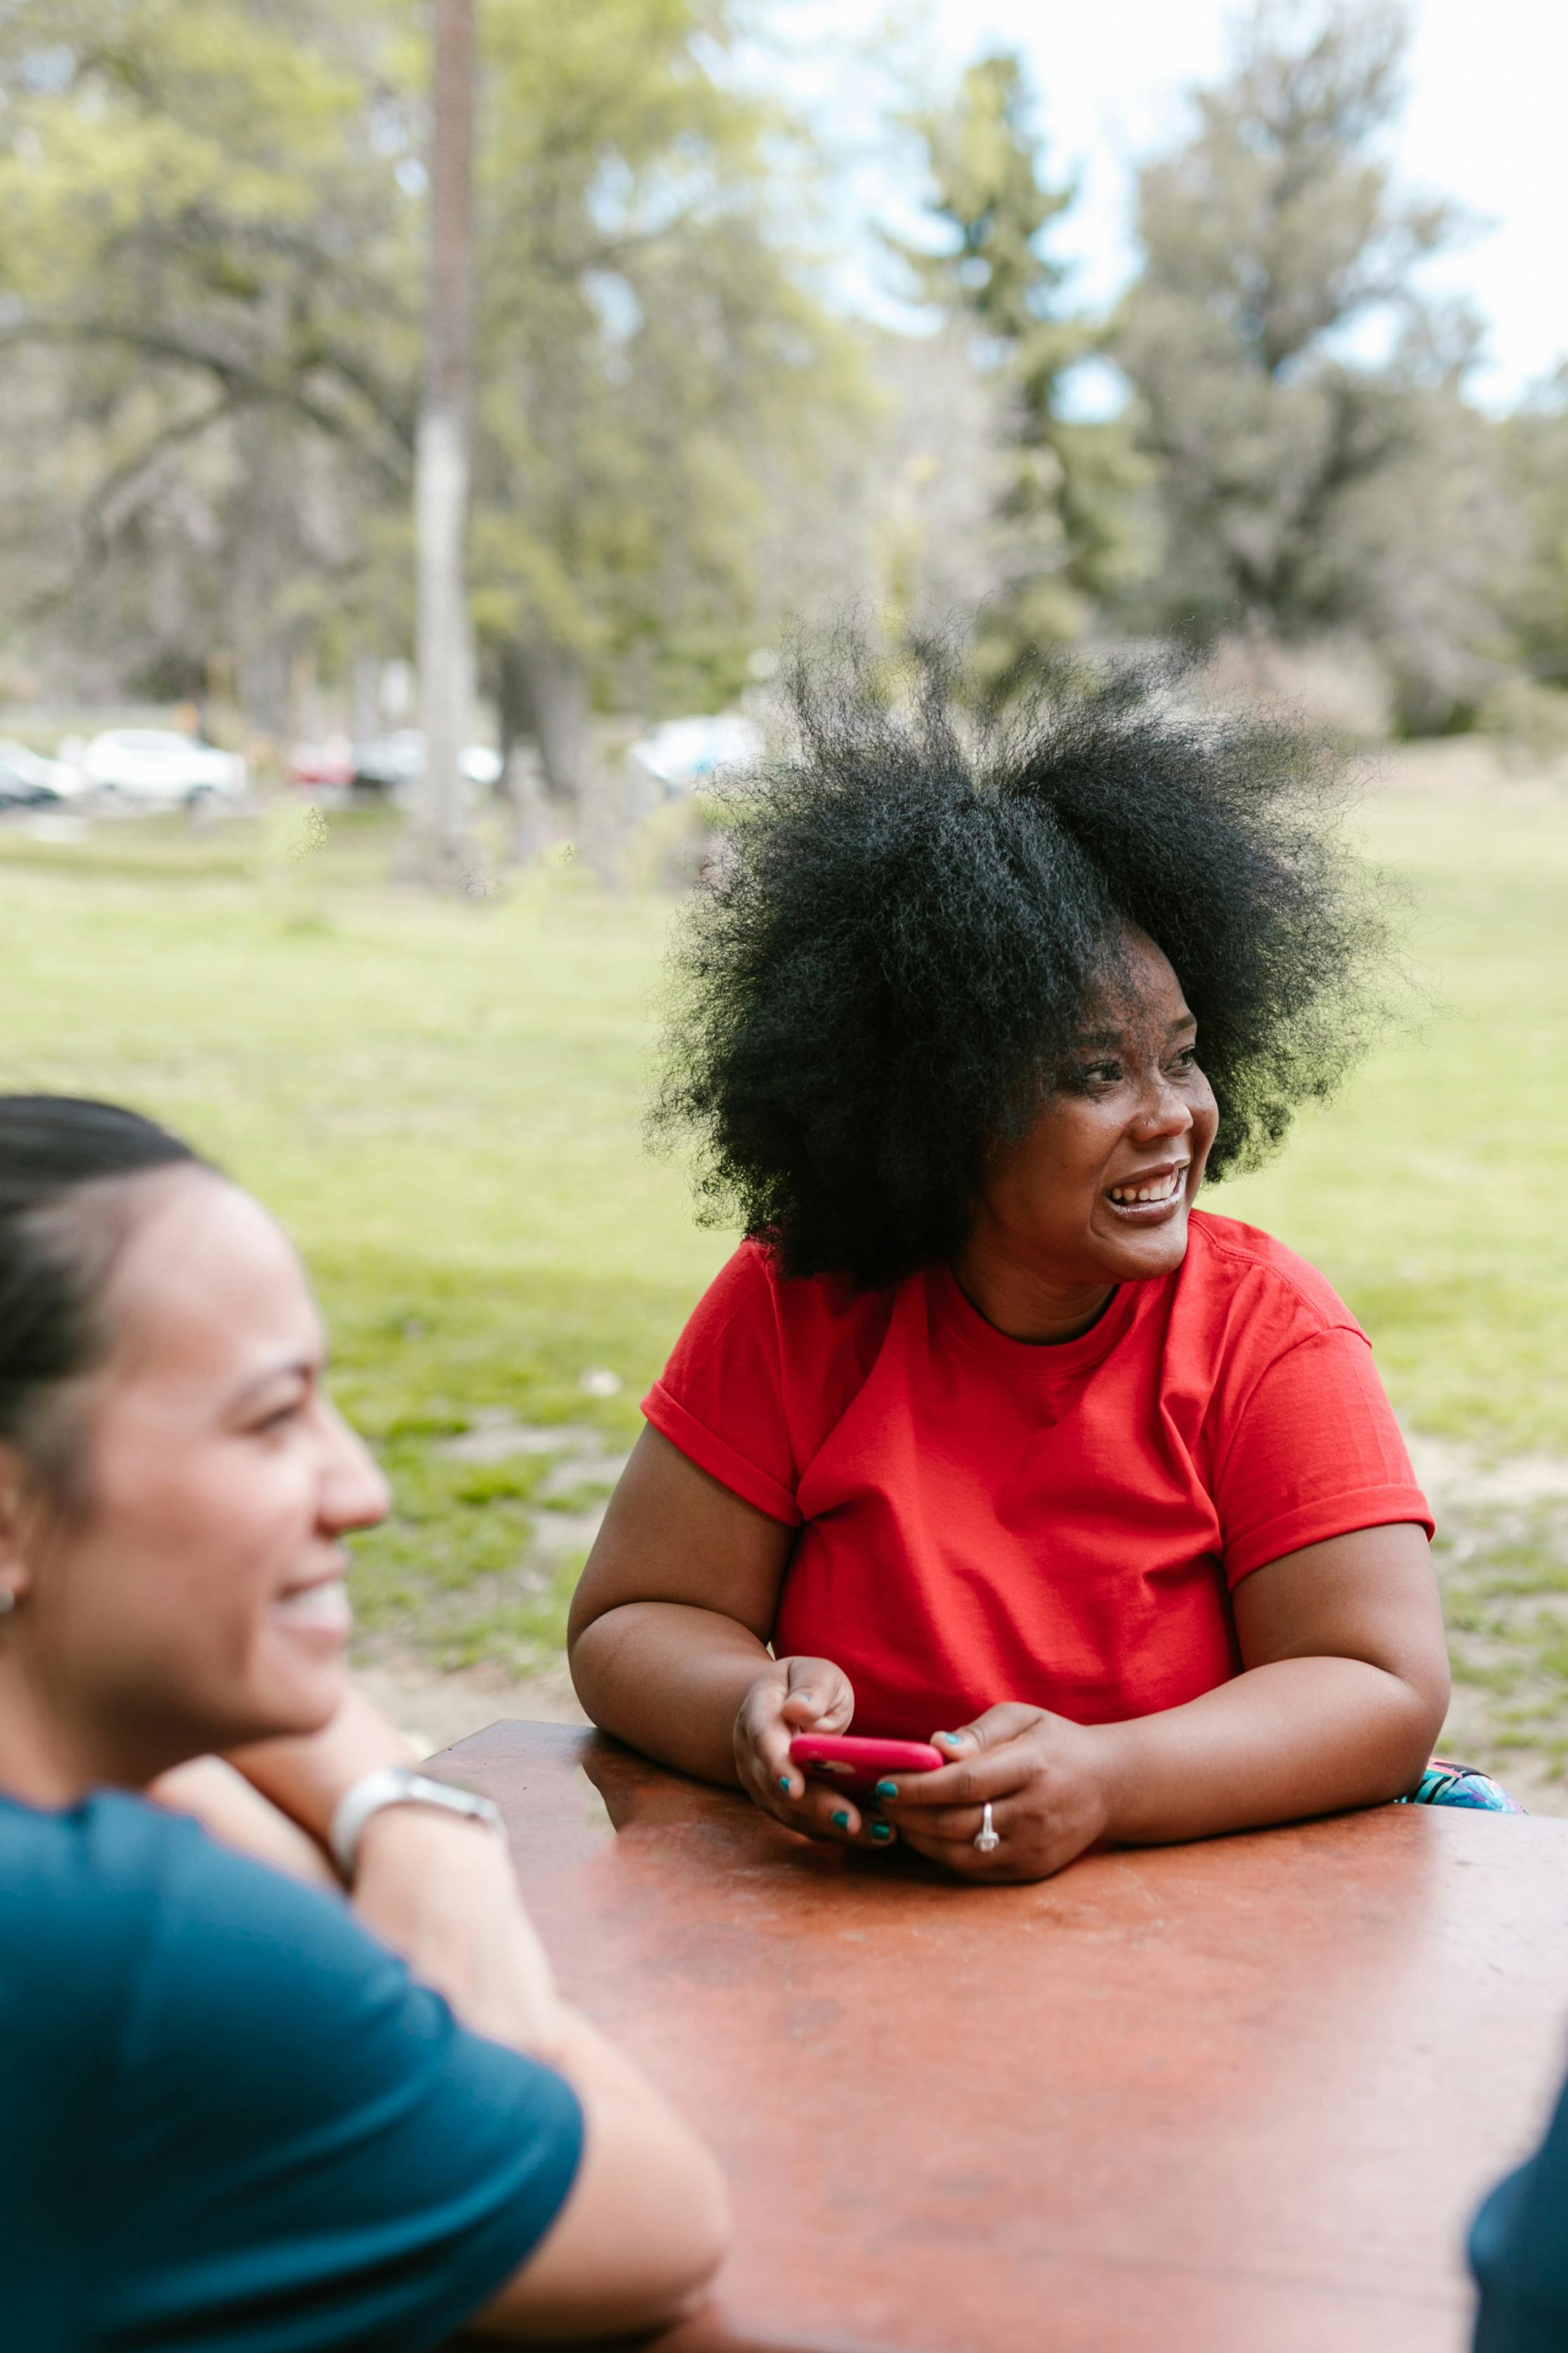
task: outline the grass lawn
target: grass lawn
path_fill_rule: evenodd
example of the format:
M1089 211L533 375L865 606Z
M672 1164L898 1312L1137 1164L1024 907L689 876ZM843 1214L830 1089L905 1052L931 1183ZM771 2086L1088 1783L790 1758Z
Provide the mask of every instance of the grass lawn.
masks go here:
M488 1412L590 1426L616 1443L637 1427L636 1401L728 1240L693 1227L681 1170L650 1162L638 1139L668 901L609 901L573 866L549 870L500 902L433 906L385 886L389 838L379 820L334 817L315 845L296 811L261 829L189 834L174 821L104 827L79 844L0 834L6 1013L0 1084L104 1091L177 1124L261 1194L300 1240L333 1322L340 1398L381 1450L398 1490L398 1516L359 1546L358 1602L366 1639L414 1644L442 1662L489 1655L524 1670L553 1651L575 1560L522 1577L546 1457L463 1462L439 1446ZM1267 1225L1321 1265L1370 1327L1394 1398L1411 1425L1493 1453L1568 1448L1568 1391L1559 1377L1568 1293L1568 1222L1557 1204L1568 1155L1568 811L1560 801L1481 803L1387 795L1363 818L1371 849L1412 887L1409 1014L1333 1107L1309 1114L1275 1167L1216 1191L1212 1207ZM1486 1543L1470 1542L1457 1608L1475 1621L1479 1665L1505 1675L1528 1650L1532 1707L1568 1651L1564 1533L1549 1518L1507 1533L1504 1593L1487 1583ZM1525 1709L1527 1746L1557 1736Z
M570 1421L628 1441L642 1389L727 1242L692 1227L682 1173L649 1160L638 1136L666 902L614 902L571 866L542 875L505 903L433 905L384 887L390 838L378 820L337 818L323 849L292 860L236 838L188 836L176 822L105 828L79 848L0 835L0 881L9 988L0 1084L103 1091L163 1116L267 1199L300 1241L331 1321L339 1400L382 1452L398 1493L397 1517L359 1544L356 1606L363 1636L416 1644L443 1664L492 1653L515 1672L556 1649L577 1560L557 1560L543 1590L520 1590L511 1576L531 1535L530 1494L552 1468L544 1456L467 1465L441 1455L438 1442L488 1410L531 1422ZM616 1376L614 1397L584 1393L584 1373Z
M1542 1447L1568 1452L1563 1326L1568 1309L1568 1219L1562 1212L1563 1169L1568 1162L1568 804L1447 802L1411 795L1378 799L1364 813L1371 850L1413 890L1405 952L1413 985L1405 1019L1334 1103L1304 1115L1281 1158L1265 1172L1218 1189L1213 1206L1267 1226L1322 1267L1372 1333L1394 1401L1415 1426L1496 1452Z

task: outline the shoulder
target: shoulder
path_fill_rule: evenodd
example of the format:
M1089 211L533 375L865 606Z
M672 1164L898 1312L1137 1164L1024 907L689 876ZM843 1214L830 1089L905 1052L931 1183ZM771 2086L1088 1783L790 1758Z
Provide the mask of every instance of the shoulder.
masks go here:
M268 2021L291 2038L340 2025L346 2007L388 1976L396 1965L353 1921L345 1905L216 1843L198 1824L125 1792L104 1791L61 1813L0 1803L0 1875L16 1901L0 1907L0 1979L34 2019L44 2043L59 2044L106 2081L117 2074L131 2082L145 2070L162 2084L203 2092L229 2058L255 2065L259 2083L276 2067L277 2041L267 2032Z
M711 1476L770 1515L793 1525L799 1516L795 1498L799 1478L869 1374L886 1337L900 1292L858 1293L843 1277L787 1277L764 1242L753 1237L740 1245L688 1319L661 1377L643 1402L644 1415L661 1434Z
M62 1810L37 1808L14 1799L0 1799L0 1850L8 1877L22 1873L41 1901L72 1901L91 1891L96 1896L136 1886L191 1824L133 1795L118 1789L100 1789L77 1805Z
M121 2062L186 2073L198 2084L222 2052L243 2067L254 2060L259 2086L277 2063L266 2025L273 2021L292 2048L339 2049L345 2019L403 2012L410 1988L404 1966L363 1930L343 1899L300 1883L216 1841L195 1822L126 1793L101 1791L79 1806L58 1814L0 1803L0 1873L18 1902L0 1907L0 1964L6 1984L39 1993L38 2016L67 2021L77 2037L102 2029Z
M211 2053L233 2041L236 2021L246 2021L245 2046L254 2060L253 2096L264 2099L268 2080L276 2080L277 2045L269 2047L268 2022L286 2034L297 2070L352 2071L379 2030L393 2026L415 2037L437 2031L435 2018L423 2021L405 1967L363 1927L344 1898L291 1877L220 1843L195 1823L173 1819L149 1852L156 1891L156 1915L142 1956L134 2003L127 2021L127 2057L200 2075L211 2063ZM242 2074L251 2073L251 2060L239 2052L232 2055Z
M13 1802L0 1802L0 1877L17 1902L0 1907L0 1948L10 1980L26 1977L66 1990L79 2004L97 1982L110 1989L122 1987L127 1960L150 1931L170 1862L184 1831L195 1829L127 1794L106 1790L64 1811L37 1810Z
M508 2119L512 2132L547 2116L558 2125L576 2103L549 2071L463 2032L442 1998L414 1980L405 1962L363 1927L346 1901L223 1846L195 1823L172 1820L158 1845L155 1913L132 1968L114 2055L129 2116L160 2147L163 2116L183 2116L184 2132L199 2126L214 2159L239 2160L247 2150L285 2151L331 2121L360 2133L366 2150L392 2119L423 2110L450 2164L489 2126Z
M897 1292L858 1292L844 1276L827 1274L798 1278L783 1273L776 1253L763 1239L752 1236L742 1241L705 1293L687 1327L687 1334L710 1348L728 1334L767 1339L785 1360L855 1348L869 1336L873 1343L886 1331Z
M251 2345L260 2282L270 2311L319 2311L322 2343L433 2343L462 2322L535 2245L567 2195L582 2151L582 2113L568 2084L547 2067L462 2031L443 2001L362 1927L346 1903L221 1846L196 1825L129 1799L84 1809L82 1875L137 1900L137 1931L107 1957L119 1996L81 2055L82 2020L68 1989L42 2005L87 2091L69 2108L84 2117L104 2223L82 2274L103 2315L94 2343ZM57 2106L68 2074L53 2052L37 2074ZM47 2115L23 2087L19 2105L29 2114Z
M204 2083L220 2052L245 2068L251 2055L260 2086L277 2060L266 2027L272 2021L294 2048L315 2042L328 2051L350 2013L395 2010L406 1995L406 1972L357 1923L346 1904L221 1845L194 1821L125 1792L104 1791L61 1813L0 1803L0 1873L18 1902L0 1907L0 1972L8 1987L34 1994L33 2013L77 2041L94 2041L103 2063Z
M195 1822L174 1821L163 1847L153 1927L141 1956L121 2056L163 2105L172 2083L186 2086L194 2112L216 2102L247 2137L295 2114L348 2113L357 2100L461 2078L463 2055L506 2076L545 2072L462 2031L444 1999L416 1980L403 1958L364 1927L345 1896L309 1884L223 1845Z
M1176 1280L1186 1305L1226 1323L1251 1324L1260 1320L1285 1345L1322 1333L1342 1330L1364 1338L1361 1325L1324 1276L1306 1260L1261 1229L1237 1220L1194 1210L1190 1220L1188 1250Z

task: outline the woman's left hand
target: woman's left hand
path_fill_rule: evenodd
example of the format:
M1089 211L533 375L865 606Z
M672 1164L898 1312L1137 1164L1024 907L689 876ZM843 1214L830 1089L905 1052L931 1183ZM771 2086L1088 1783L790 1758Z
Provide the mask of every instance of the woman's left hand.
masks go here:
M878 1787L879 1800L904 1845L966 1877L991 1882L1035 1882L1058 1871L1105 1833L1110 1814L1109 1727L1084 1726L1051 1713L1016 1702L993 1707L959 1731L933 1733L932 1742L954 1761L937 1771L897 1776ZM974 1846L987 1801L1000 1844L987 1852Z

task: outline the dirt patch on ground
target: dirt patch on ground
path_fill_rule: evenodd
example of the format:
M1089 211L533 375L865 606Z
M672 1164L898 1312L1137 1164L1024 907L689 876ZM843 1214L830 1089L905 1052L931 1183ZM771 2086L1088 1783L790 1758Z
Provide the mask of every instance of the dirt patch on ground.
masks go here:
M503 1410L483 1409L466 1431L437 1442L436 1452L444 1459L484 1468L519 1461L548 1465L531 1493L528 1542L509 1573L485 1580L486 1591L464 1595L458 1618L479 1607L544 1606L559 1586L569 1588L602 1524L607 1500L626 1461L593 1427L572 1424L536 1425L519 1421ZM359 1683L426 1754L434 1754L504 1718L585 1725L563 1657L556 1656L536 1672L518 1672L488 1662L440 1670L411 1646L378 1638L362 1648L354 1668Z
M427 1756L506 1718L582 1725L587 1722L572 1689L564 1663L537 1675L511 1681L483 1666L440 1672L411 1655L359 1668L355 1679L371 1696Z

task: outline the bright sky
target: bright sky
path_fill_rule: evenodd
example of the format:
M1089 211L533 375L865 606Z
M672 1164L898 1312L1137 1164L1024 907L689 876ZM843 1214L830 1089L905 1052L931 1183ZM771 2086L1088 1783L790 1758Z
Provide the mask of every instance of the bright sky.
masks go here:
M1071 291L1087 307L1109 301L1132 272L1131 185L1135 161L1178 141L1189 119L1183 92L1223 70L1232 0L785 0L779 13L798 62L786 77L839 144L858 145L875 113L876 56L923 54L942 79L997 42L1025 53L1039 96L1050 176L1076 167L1082 194L1058 233L1056 251L1080 265ZM1568 8L1563 0L1411 0L1406 104L1393 142L1396 174L1406 188L1451 196L1479 220L1467 246L1427 265L1427 286L1468 295L1490 325L1485 362L1471 388L1489 406L1506 406L1568 352ZM887 210L886 164L868 154L852 185L867 211ZM842 43L859 37L867 60L848 68Z

